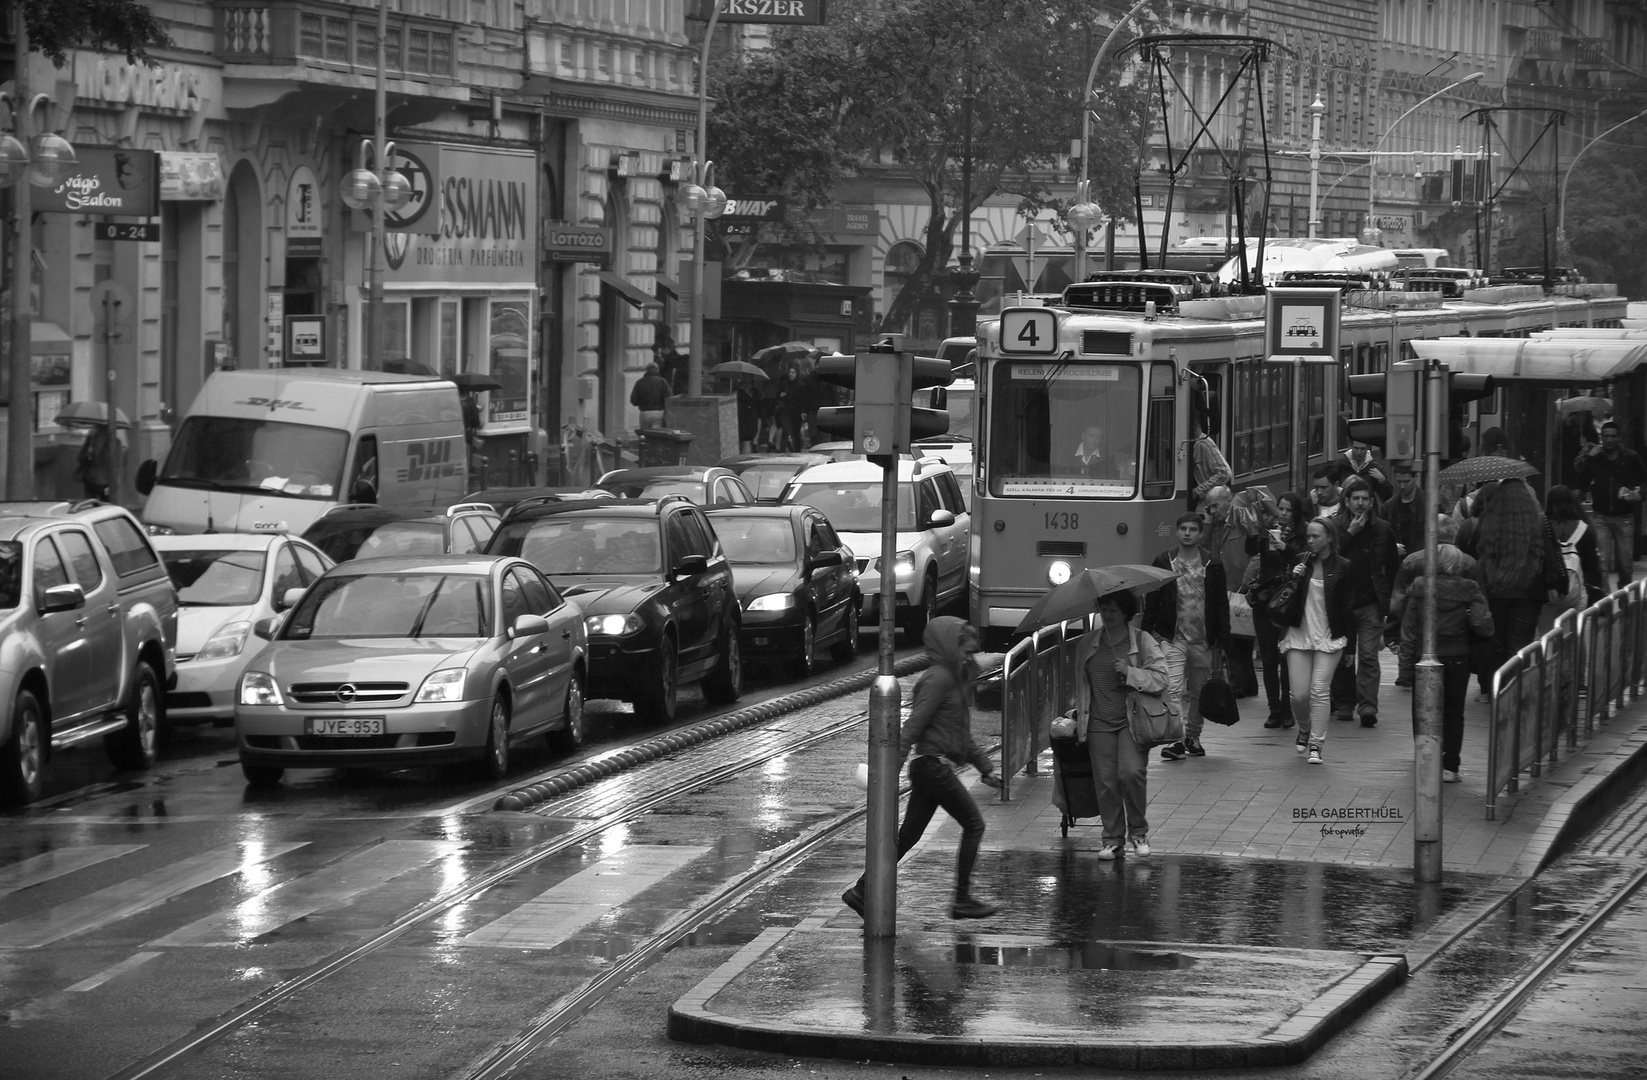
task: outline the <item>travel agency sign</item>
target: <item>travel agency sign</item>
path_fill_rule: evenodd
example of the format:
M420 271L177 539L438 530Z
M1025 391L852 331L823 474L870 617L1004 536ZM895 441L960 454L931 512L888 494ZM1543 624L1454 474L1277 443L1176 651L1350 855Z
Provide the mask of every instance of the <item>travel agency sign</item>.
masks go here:
M532 153L447 145L397 144L394 163L412 183L414 200L386 220L385 245L389 280L404 282L518 283L535 281L538 226L536 172ZM354 215L363 224L366 215Z

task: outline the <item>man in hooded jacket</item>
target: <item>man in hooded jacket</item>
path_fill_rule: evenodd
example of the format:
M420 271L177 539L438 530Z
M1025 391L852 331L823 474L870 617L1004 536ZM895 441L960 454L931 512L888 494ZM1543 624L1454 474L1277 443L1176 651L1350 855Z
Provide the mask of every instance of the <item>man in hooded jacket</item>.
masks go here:
M977 668L971 656L981 648L977 630L961 618L943 615L928 622L922 640L931 662L915 684L910 712L900 734L901 755L916 754L909 768L911 795L896 841L899 860L918 842L939 806L952 816L964 831L958 853L955 898L950 909L951 918L987 918L1000 910L1000 905L972 897L970 880L985 827L983 816L954 769L956 765L973 764L991 788L1001 784L991 761L971 736L969 704ZM842 894L842 901L861 916L864 912L863 877Z

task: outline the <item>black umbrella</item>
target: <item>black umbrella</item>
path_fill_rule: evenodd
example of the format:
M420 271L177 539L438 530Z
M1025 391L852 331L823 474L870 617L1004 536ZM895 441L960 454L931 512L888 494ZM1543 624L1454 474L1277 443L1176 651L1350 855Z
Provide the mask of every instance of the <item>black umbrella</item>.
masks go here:
M1537 474L1538 470L1525 461L1493 455L1484 455L1457 462L1440 471L1439 477L1440 483L1473 484L1515 478L1523 478Z
M461 372L448 377L458 388L462 393L476 393L503 389L503 385L490 375L471 372Z
M1118 564L1111 566L1081 570L1065 582L1053 588L1030 608L1017 627L1017 632L1026 633L1039 628L1083 617L1094 612L1103 597L1124 590L1150 591L1179 576L1174 571L1141 564Z

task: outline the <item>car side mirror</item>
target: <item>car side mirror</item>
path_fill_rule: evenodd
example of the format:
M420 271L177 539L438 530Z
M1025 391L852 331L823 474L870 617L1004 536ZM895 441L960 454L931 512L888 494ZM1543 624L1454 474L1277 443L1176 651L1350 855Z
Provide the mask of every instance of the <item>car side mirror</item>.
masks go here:
M138 492L146 496L151 492L157 479L158 463L155 459L146 459L139 466L136 472L134 483Z
M708 568L708 557L701 554L690 554L682 557L676 564L673 571L673 577L685 577L698 575L706 572Z
M514 623L509 632L509 636L516 639L544 634L550 630L548 620L541 615L527 613L517 616Z
M271 640L278 629L281 619L274 617L269 617L254 621L252 625L252 632L255 637L264 640Z
M42 613L46 613L79 609L85 606L85 597L83 588L79 584L69 583L46 588L40 604Z
M952 512L945 509L940 509L933 512L929 518L929 527L947 527L955 524L956 518Z
M826 551L812 557L808 561L808 569L816 569L840 566L844 562L842 554L838 551Z
M296 606L306 591L304 588L289 588L277 599L274 606L278 612L288 610Z

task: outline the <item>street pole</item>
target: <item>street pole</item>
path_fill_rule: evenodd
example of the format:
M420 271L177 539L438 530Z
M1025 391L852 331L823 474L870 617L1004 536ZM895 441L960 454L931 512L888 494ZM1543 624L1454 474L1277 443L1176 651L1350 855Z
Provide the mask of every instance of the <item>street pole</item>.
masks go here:
M1310 151L1310 199L1308 229L1308 238L1318 237L1320 223L1319 212L1319 176L1321 155L1321 120L1326 108L1318 94L1309 108L1312 114L1312 133ZM1258 270L1260 280L1262 284L1263 269L1261 265ZM1241 257L1245 260L1246 256L1244 252Z
M1092 99L1097 74L1117 35L1151 0L1138 0L1133 6L1113 27L1101 45L1090 66L1082 99L1082 134L1080 146L1081 174L1076 196L1078 205L1090 203L1090 126L1092 111ZM1087 233L1091 226L1090 223L1075 227L1075 281L1085 281L1087 273ZM1113 246L1113 220L1107 244ZM1106 263L1111 261L1106 248Z
M1557 257L1565 266L1570 262L1565 227L1565 210L1567 203L1567 186L1579 160L1588 149L1622 127L1634 122L1647 115L1647 108L1616 124L1594 137L1578 150L1569 163L1560 187L1557 202Z
M381 195L371 208L370 251L368 266L368 337L364 368L381 372L385 359L383 353L385 333L383 294L384 252L384 217L387 199ZM385 181L389 170L386 159L386 45L388 0L379 0L377 14L376 75L374 99L374 167L381 183Z
M975 335L978 304L973 290L981 275L974 269L970 240L970 205L973 144L972 137L972 118L974 98L973 76L969 60L964 77L963 109L964 143L961 202L961 249L958 256L958 266L950 278L957 289L949 302L950 314L950 336L964 337Z
M26 501L34 498L33 396L30 390L32 375L32 226L31 184L26 165L12 186L11 349L8 368L10 393L8 412L6 487L8 500ZM14 96L11 107L17 140L26 148L31 145L32 109L28 88L28 34L22 4L14 4L15 26Z
M872 685L869 704L869 780L866 821L865 928L866 939L891 938L896 936L898 793L900 760L901 688L894 671L895 602L895 573L897 542L897 492L899 457L892 455L883 463L879 605L878 674Z
M702 393L704 358L704 286L705 260L706 202L697 215L694 243L694 265L686 395L695 397ZM718 19L720 4L716 2L708 5L710 13L700 50L698 69L698 114L694 164L695 182L707 192L710 178L703 174L703 164L707 159L707 65L710 47Z
M1461 86L1485 78L1485 72L1478 71L1470 74L1432 93L1411 106L1386 128L1375 144L1369 160L1369 181L1368 202L1365 228L1369 230L1374 229L1373 222L1375 210L1377 169L1376 164L1382 144L1400 124L1420 108L1437 98Z
M1422 658L1416 666L1414 692L1416 710L1414 742L1414 879L1419 882L1438 882L1442 874L1442 834L1441 779L1443 666L1436 656L1436 596L1440 460L1447 429L1441 407L1443 382L1449 375L1436 360L1428 360L1424 369L1425 540Z

